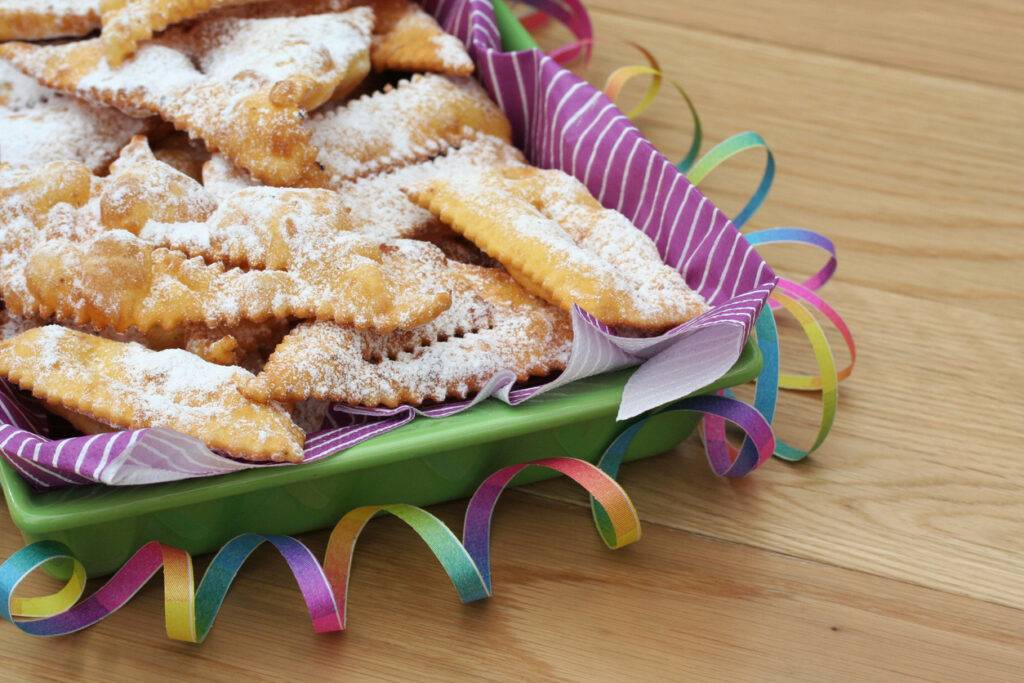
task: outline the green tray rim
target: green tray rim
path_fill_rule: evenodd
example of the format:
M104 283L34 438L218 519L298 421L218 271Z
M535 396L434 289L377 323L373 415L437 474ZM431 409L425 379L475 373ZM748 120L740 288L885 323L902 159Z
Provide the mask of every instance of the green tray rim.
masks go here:
M0 458L0 479L12 520L25 535L38 535L153 513L184 506L410 459L445 450L506 439L534 431L557 427L617 412L624 384L635 368L583 379L515 407L491 398L462 413L438 419L419 416L410 423L318 461L304 465L261 468L208 477L147 485L110 487L101 484L44 491L33 490L4 459ZM736 363L717 380L690 395L699 394L749 382L758 375L763 360L757 346L749 339ZM624 428L643 416L622 422ZM101 495L92 494L101 487Z

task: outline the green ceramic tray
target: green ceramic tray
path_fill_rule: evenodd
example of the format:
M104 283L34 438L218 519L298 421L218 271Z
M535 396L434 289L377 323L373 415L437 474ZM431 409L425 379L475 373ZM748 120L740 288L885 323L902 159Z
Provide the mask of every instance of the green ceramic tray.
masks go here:
M440 419L422 418L328 458L308 465L260 469L200 479L136 487L87 486L44 492L34 491L0 458L0 477L11 517L27 542L49 539L67 544L93 577L112 573L141 545L153 539L199 554L212 551L234 536L244 532L291 534L332 526L345 512L363 505L402 502L421 506L468 497L485 477L503 466L544 457L569 456L595 462L612 439L630 423L615 420L622 389L631 371L621 371L581 380L513 408L492 398L460 414ZM692 432L697 418L676 413L653 418L632 444L625 460L634 460L668 451ZM724 376L698 393L745 383L756 377L762 362L755 345L748 343L737 363ZM556 475L540 468L524 472L514 483L524 484Z

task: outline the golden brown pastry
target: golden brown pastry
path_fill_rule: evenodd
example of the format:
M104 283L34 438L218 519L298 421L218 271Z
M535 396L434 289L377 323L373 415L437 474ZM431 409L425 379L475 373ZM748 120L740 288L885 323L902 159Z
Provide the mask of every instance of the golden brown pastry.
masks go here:
M242 385L243 392L257 400L295 401L311 398L368 406L392 406L465 397L476 392L499 370L512 370L520 381L564 368L571 350L572 328L568 315L523 291L504 271L451 262L448 269L453 299L452 307L427 325L386 335L362 332L332 323L302 323L281 342L256 378Z
M125 428L162 427L190 435L231 456L252 461L301 461L304 434L292 421L287 410L279 405L252 402L238 391L237 386L253 376L239 368L214 365L182 350L152 351L137 344L118 342L53 325L33 329L0 343L0 375L42 400L104 424Z
M679 273L663 263L653 242L618 212L603 208L579 181L559 171L517 166L474 170L434 180L411 191L411 197L503 265L526 289L568 311L575 302L606 324L655 332L680 324L708 310L702 298L688 287Z
M306 112L355 87L369 71L369 47L373 18L370 9L359 8L343 13L269 19L209 19L187 27L173 27L157 39L143 44L135 55L115 68L106 62L101 38L47 46L13 42L0 45L0 56L49 87L109 105L133 115L157 114L205 142L208 149L221 151L266 184L292 185L309 172L316 159L316 149L309 143L310 132L301 125Z

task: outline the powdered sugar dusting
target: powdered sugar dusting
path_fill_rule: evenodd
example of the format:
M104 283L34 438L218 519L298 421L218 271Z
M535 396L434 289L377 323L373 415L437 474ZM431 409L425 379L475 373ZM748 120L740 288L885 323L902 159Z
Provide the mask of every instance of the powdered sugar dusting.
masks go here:
M508 122L475 81L451 78L432 74L423 74L401 82L397 87L352 101L345 106L313 117L308 126L312 133L312 142L319 150L318 161L324 168L330 185L337 186L342 182L435 156L471 137L477 131L508 139Z
M235 165L225 156L221 154L213 154L209 160L202 167L202 182L207 191L219 201L222 201L238 190L260 184L246 172Z
M86 35L100 25L99 0L0 0L0 40L36 40L66 36Z
M431 37L431 42L435 48L435 53L448 70L455 72L461 72L473 69L473 63L466 51L465 47L458 38L446 33Z
M314 108L333 96L353 87L369 69L368 54L373 20L370 8L357 8L343 13L264 19L207 19L189 27L174 27L155 40L143 44L133 56L115 69L106 61L99 39L37 47L20 46L10 54L18 66L48 84L116 107L134 116L156 113L206 142L208 148L228 154L236 163L269 182L284 185L296 183L312 164L316 155L300 125L304 110ZM72 72L59 68L60 63L76 63L81 67Z
M21 166L38 166L51 161L67 159L80 161L96 172L103 170L117 152L132 136L143 128L144 123L127 117L114 109L92 105L41 86L34 80L20 73L4 60L0 60L0 162Z
M31 387L38 396L111 425L130 428L162 426L201 438L214 448L223 448L244 458L298 460L301 456L302 434L281 406L256 404L241 396L236 385L253 377L243 369L209 363L190 353L176 349L154 352L136 343L116 342L51 324L32 330L7 342L1 358L7 375L20 384ZM10 351L18 348L31 349L32 355Z
M328 323L303 323L288 335L269 360L251 388L277 398L310 396L361 405L397 405L465 396L480 389L495 373L510 370L520 379L549 373L565 366L571 349L571 326L567 314L527 294L504 272L462 264L450 264L449 280L452 291L452 306L431 322L418 328L386 335L363 333Z
M578 180L560 171L520 167L457 172L416 191L421 201L454 221L454 226L523 281L566 308L576 302L609 324L651 329L665 328L684 322L708 309L702 298L687 286L679 273L663 263L652 241L617 211L604 209Z
M430 161L404 167L388 173L380 174L345 183L337 188L341 203L348 209L353 229L366 235L381 239L422 237L438 226L438 221L430 212L411 201L404 191L410 187L419 186L441 177L471 169L497 165L513 165L526 163L520 151L494 136L480 135L469 140L460 147Z

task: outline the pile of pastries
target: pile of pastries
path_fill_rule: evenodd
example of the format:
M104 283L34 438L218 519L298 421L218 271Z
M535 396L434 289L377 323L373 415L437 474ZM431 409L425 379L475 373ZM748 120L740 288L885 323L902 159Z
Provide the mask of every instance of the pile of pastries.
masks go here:
M178 430L231 457L256 461L301 461L305 434L319 428L330 402L370 407L429 403L470 396L500 370L513 370L521 382L563 370L572 348L571 306L577 304L621 334L655 334L684 322L708 309L675 270L663 264L653 243L619 213L605 209L571 175L532 167L510 142L510 123L472 77L473 64L463 45L409 0L106 0L95 2L0 0L0 86L0 294L3 300L0 376L41 400L49 410L84 433L155 426Z

